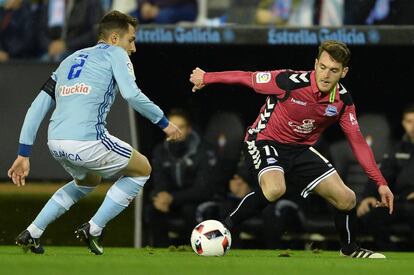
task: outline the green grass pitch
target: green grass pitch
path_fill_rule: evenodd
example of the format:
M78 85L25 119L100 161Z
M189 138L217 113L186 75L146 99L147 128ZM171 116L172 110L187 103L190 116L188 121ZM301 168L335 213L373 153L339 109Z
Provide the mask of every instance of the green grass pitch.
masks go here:
M106 247L104 256L96 256L90 253L83 247L47 247L45 255L24 254L20 247L10 246L0 246L0 275L7 275L23 274L28 275L46 275L87 274L100 275L113 274L117 275L130 274L246 274L260 275L264 274L311 275L315 274L320 275L352 274L365 275L371 274L376 275L382 274L397 275L414 274L414 253L400 253L392 252L386 253L387 259L376 260L364 259L352 259L340 257L336 251L323 251L316 253L309 251L288 251L289 257L279 257L284 251L270 250L231 250L225 257L206 257L198 256L191 251L173 251L166 249L148 249L118 248Z

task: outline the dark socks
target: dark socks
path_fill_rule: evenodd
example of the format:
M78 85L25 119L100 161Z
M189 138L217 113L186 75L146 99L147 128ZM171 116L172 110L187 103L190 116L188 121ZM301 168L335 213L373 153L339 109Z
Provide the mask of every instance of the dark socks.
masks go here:
M229 230L234 226L239 224L245 220L257 214L265 208L270 202L266 198L260 189L246 195L242 200L235 210L225 219L224 224Z
M356 208L352 208L354 209L348 211L344 211L336 210L335 219L335 223L336 229L340 237L341 249L344 254L351 254L358 247L355 241L356 236L357 232L357 225Z

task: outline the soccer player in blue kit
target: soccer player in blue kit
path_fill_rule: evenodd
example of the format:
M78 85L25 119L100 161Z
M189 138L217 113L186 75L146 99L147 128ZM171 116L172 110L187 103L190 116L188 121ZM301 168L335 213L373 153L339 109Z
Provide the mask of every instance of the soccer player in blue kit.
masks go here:
M99 24L99 40L97 45L77 51L65 59L47 81L27 112L20 134L18 155L8 173L16 186L23 186L30 169L29 156L40 124L47 112L54 107L48 130L48 146L52 155L74 179L55 192L32 223L17 237L16 242L26 251L30 249L33 253L42 254L44 250L39 240L48 225L67 211L70 207L88 194L101 182L101 178L106 178L116 175L121 175L108 191L102 204L90 221L80 226L75 232L77 237L85 241L91 251L97 255L103 254L101 239L102 231L106 224L124 210L138 194L150 176L151 168L147 158L125 142L109 134L105 127L107 115L118 91L134 109L160 127L166 134L168 139L175 140L181 136L180 130L166 118L162 110L145 96L136 85L134 71L129 55L135 52L135 36L137 24L137 19L113 10L103 17Z

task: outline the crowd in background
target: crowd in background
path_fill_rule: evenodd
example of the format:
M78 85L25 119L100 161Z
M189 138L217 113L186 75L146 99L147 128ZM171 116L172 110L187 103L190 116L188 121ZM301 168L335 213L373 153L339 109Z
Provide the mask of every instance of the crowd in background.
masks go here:
M140 24L174 24L186 22L201 25L217 26L223 24L251 24L289 26L327 26L388 24L389 25L407 25L414 24L414 17L411 13L414 8L414 1L402 0L253 0L123 0L0 0L0 62L5 62L11 59L37 59L48 62L58 62L76 50L93 45L96 41L97 29L97 23L103 14L111 10L116 10L133 15L139 20Z

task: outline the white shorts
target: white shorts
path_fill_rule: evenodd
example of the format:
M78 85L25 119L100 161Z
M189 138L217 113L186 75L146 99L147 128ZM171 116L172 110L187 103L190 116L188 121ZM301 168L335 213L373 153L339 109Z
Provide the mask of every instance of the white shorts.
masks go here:
M84 179L87 173L92 172L104 178L108 178L116 174L126 167L131 157L133 148L127 143L107 133L105 138L101 140L87 141L65 140L48 140L48 146L52 155L73 178L80 180Z

